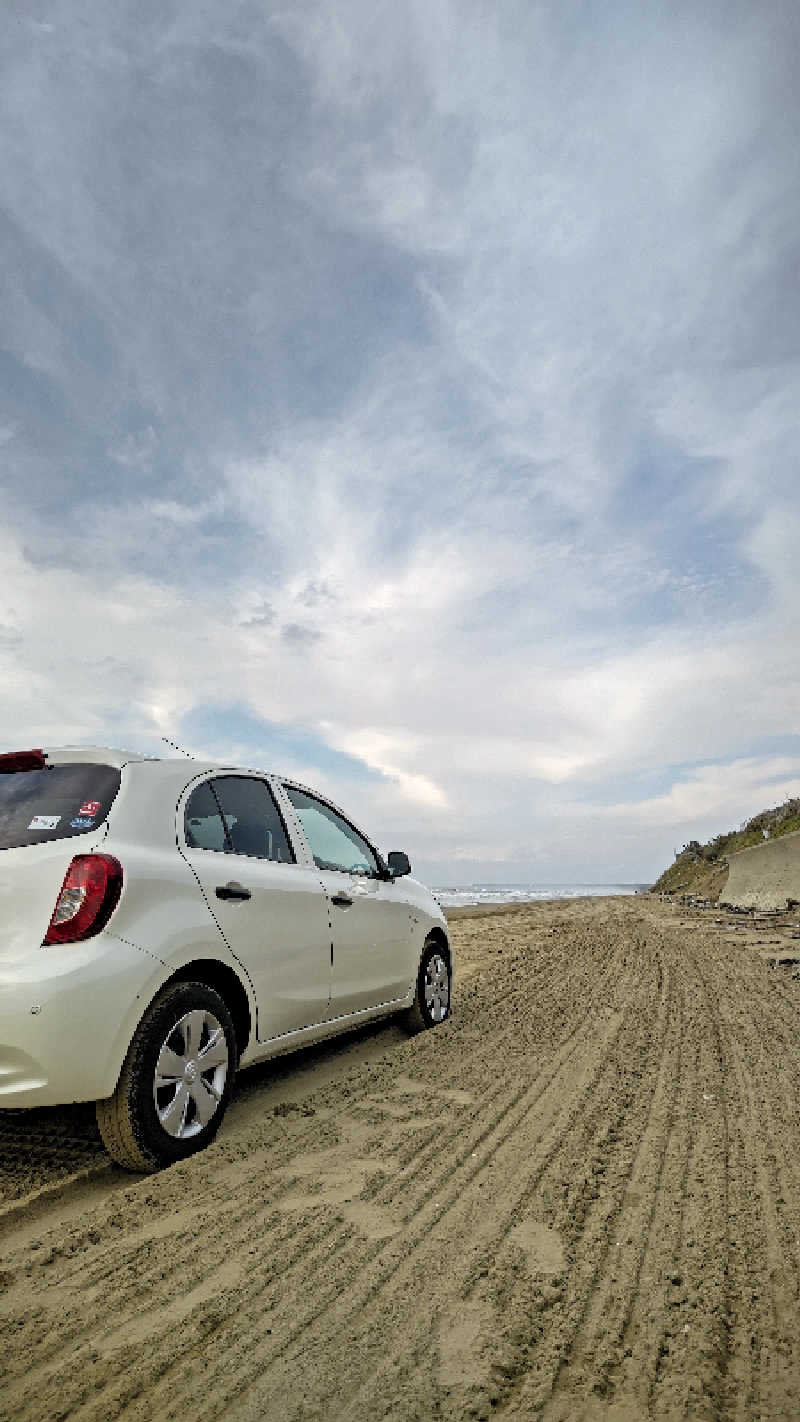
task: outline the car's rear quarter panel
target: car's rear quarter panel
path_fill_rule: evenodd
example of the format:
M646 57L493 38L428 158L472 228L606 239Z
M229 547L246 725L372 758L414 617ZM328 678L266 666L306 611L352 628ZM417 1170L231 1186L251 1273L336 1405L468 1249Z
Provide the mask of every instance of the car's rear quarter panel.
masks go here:
M5 1094L10 1105L24 1107L103 1098L114 1090L131 1038L148 1005L166 981L195 960L210 959L230 965L251 995L246 975L227 947L195 876L177 849L175 822L176 803L193 770L179 763L164 770L161 762L135 762L123 767L120 789L105 823L93 833L4 853L0 881L0 1108ZM72 855L94 850L116 856L123 868L123 885L119 902L104 932L80 943L43 945L42 941Z
M17 965L12 979L0 982L0 1106L28 1107L98 1099L113 1092L130 1038L142 1012L166 975L163 963L107 932L76 944L47 946Z
M4 849L0 854L0 974L39 950L48 927L65 875L74 855L89 852L99 847L103 836L95 833L27 846Z

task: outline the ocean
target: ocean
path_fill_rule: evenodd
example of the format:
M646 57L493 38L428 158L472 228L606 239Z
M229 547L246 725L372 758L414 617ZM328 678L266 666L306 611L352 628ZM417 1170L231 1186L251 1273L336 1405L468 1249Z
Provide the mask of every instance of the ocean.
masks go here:
M593 896L633 895L650 887L646 883L574 883L562 884L478 883L467 886L437 886L431 890L443 907L456 907L513 902L525 903L549 899L560 899Z

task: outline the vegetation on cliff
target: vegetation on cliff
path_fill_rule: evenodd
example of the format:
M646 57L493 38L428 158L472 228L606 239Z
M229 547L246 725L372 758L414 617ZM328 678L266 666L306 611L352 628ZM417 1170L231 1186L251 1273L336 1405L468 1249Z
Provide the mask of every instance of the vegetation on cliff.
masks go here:
M739 829L717 836L703 845L693 839L677 853L673 864L665 870L653 886L653 892L684 893L716 900L725 884L728 868L728 856L740 850L800 829L800 798L790 798L777 807L762 811L741 825Z

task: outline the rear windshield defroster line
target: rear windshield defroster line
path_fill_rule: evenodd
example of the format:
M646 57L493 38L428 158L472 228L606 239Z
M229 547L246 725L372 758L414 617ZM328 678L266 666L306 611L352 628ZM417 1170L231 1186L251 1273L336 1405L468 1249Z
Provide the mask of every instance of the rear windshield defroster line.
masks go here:
M120 770L111 766L86 762L57 765L0 776L0 850L74 837L96 828L104 821L120 786Z

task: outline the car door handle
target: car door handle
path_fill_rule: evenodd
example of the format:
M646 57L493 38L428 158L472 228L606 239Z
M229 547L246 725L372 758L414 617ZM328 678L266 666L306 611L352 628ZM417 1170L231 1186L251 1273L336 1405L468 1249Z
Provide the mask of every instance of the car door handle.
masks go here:
M336 894L331 897L331 902L338 907L346 908L351 906L353 902L352 898L344 894Z
M218 898L224 900L247 900L251 898L251 891L237 882L231 880L228 884L217 887L215 891Z

